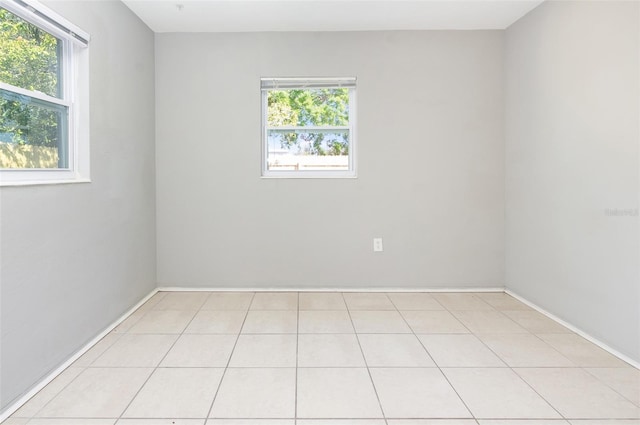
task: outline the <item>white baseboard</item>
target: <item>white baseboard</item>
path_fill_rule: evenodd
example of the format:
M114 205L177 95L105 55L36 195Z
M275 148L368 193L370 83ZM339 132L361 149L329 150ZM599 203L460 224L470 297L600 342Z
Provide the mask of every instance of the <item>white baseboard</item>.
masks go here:
M4 421L41 390L79 358L84 354L121 323L159 291L155 288L146 296L94 338L77 351L66 361L40 381L26 393L16 401L0 412L0 423Z
M506 288L504 292L530 307L554 321L565 327L608 352L634 367L640 370L640 363L623 354L597 339L586 332L570 323L563 320L514 292Z
M346 293L358 292L395 293L399 292L422 293L467 292L505 292L505 287L493 287L471 288L467 287L461 288L427 288L405 287L388 287L374 288L352 287L339 288L331 287L307 287L303 288L287 287L244 287L240 288L236 287L185 287L166 286L157 288L158 292L208 292L212 291L219 292L348 292Z

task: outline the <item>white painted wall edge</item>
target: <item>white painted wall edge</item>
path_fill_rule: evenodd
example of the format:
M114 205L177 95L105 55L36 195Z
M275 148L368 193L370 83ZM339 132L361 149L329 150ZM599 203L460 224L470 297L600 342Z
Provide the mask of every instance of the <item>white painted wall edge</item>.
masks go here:
M154 289L146 296L130 309L106 328L94 338L78 350L73 355L57 368L45 377L30 390L0 413L0 423L10 416L52 381L73 363L89 350L103 338L120 324L158 292L158 289Z
M244 287L240 288L236 287L174 287L168 286L166 287L158 287L157 291L175 292L179 291L190 292L206 292L210 291L219 292L345 292L349 293L366 292L385 293L383 292L394 293L404 292L415 293L434 293L457 292L464 292L468 293L473 292L505 292L505 287L492 287L472 288L468 287L462 288L427 288L405 287L391 287L369 288L360 287L344 288L314 287L303 288L287 287L255 287L257 288Z
M601 341L593 337L586 332L568 322L563 320L542 308L519 295L508 289L505 289L504 292L530 307L554 321L565 327L589 341L634 367L640 370L640 363L619 352Z

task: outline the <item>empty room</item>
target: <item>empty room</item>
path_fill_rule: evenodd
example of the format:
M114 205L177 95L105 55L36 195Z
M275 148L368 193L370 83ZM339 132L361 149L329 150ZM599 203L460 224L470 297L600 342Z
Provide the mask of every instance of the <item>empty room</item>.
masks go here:
M4 425L640 425L640 1L485 0L0 0L0 422Z

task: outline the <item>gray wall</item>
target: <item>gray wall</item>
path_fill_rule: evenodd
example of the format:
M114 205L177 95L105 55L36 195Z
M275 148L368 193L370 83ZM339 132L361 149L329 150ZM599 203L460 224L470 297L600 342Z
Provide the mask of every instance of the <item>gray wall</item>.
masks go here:
M505 107L506 115L506 283L507 287L635 360L640 362L640 301L638 199L640 110L639 69L639 2L558 2L545 2L506 31ZM635 216L607 216L606 209L635 209Z
M4 187L0 189L0 206L1 362L1 406L5 407L54 369L147 294L155 287L154 98L154 34L120 2L46 2L51 7L92 35L90 58L91 167L93 183L23 187Z
M497 287L506 284L511 289L635 359L640 359L638 217L607 217L605 209L638 208L638 72L638 3L547 2L507 30L505 47L502 32L410 32L178 35L156 34L156 103L154 99L154 35L120 2L48 2L50 6L91 33L91 114L92 184L0 188L1 407L8 405L159 284L185 286L318 287ZM341 180L260 179L260 80L261 76L358 76L358 178ZM384 236L385 253L372 253L372 237ZM157 149L154 153L154 105L156 109ZM506 162L506 264L504 215ZM157 280L156 275L156 208L157 212Z
M378 287L503 287L504 257L504 172L502 69L503 34L499 31L432 31L416 32L209 34L156 34L158 282L160 286L373 288ZM267 76L357 76L358 179L260 179L261 120L259 78ZM385 252L372 252L372 237L383 236Z

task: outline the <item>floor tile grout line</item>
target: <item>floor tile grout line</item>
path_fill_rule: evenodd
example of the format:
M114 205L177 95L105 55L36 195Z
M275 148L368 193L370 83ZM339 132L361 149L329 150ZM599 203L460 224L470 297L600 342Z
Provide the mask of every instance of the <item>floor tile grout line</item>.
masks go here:
M481 420L484 421L519 421L524 423L532 421L552 421L556 422L565 421L582 421L591 422L602 421L638 421L638 419L633 417L615 418L608 417L602 418L596 418L572 417L564 419L558 418L529 418L525 419L519 418L489 417L485 417L478 419L474 418L454 417L404 418L406 417L389 417L388 420L413 421L433 420L448 421L458 420L475 421ZM119 420L144 420L142 421L168 420L238 420L242 421L251 420L255 421L260 420L294 420L290 417L226 417L216 418L194 417L134 417L130 418L123 418ZM116 417L70 417L48 416L36 419L57 420L118 420ZM361 420L384 420L381 418L356 417L354 418L301 418L301 420L310 421L332 421L336 420L340 421Z
M574 421L590 423L597 425L602 421L625 422L630 421L635 423L639 420L633 417L596 419L594 418L570 418L566 419L556 418L529 418L525 419L519 418L487 417L478 419L474 418L459 418L455 417L439 418L416 418L390 417L389 420L398 421L429 421L433 420L440 421L458 421L460 420L477 422L480 421L516 421L520 422L524 425L529 422L548 421L563 423L568 423ZM272 421L292 421L294 418L286 417L276 417L258 418L254 417L244 418L229 417L219 418L189 417L190 418L176 417L160 417L148 418L142 417L117 419L113 417L104 417L100 418L92 417L43 417L37 419L54 420L126 420L144 421L167 420L196 420L211 421L215 420L234 421L259 421L263 420ZM300 420L309 421L350 421L354 420L359 421L382 421L385 419L379 418L368 418L358 417L356 418L304 418Z
M97 361L101 357L117 342L121 339L122 336L128 333L127 331L120 333L114 332L115 328L92 346L90 349L74 362L75 363L88 353L92 349L98 345L102 341L110 335L116 335L117 337L114 341L109 344L103 352L94 359L86 366L75 366L72 364L59 374L56 378L61 375L66 371L73 367L78 367L82 369L82 371L72 379L58 391L41 407L31 416L29 417L29 421L40 416L37 415L69 386L81 375L87 371L85 370L92 368L91 365ZM50 382L20 407L16 412L20 410L22 407L26 406L29 401L33 399L52 383ZM144 312L136 322L137 323L152 308ZM135 311L133 311L129 317L141 309L144 305L144 304Z
M507 363L505 359L504 359L490 347L478 336L479 334L472 331L467 327L464 323L460 322L470 332L469 335L471 335L484 346L504 364L504 368L511 368L511 366Z
M236 332L175 332L171 333L165 332L131 333L128 335L180 335L184 333L186 335L236 335ZM484 332L480 333L466 332L417 332L418 335L527 335L523 333L492 333ZM574 366L556 366L554 367L593 368L626 369L631 369L640 370L632 366L607 366L605 365L581 366L574 363ZM297 332L244 332L243 335L293 335ZM412 334L413 332L408 331L406 332L358 332L358 334L365 335L383 335ZM301 335L328 334L328 335L353 334L356 332L300 332ZM85 367L83 366L74 366L77 367Z
M135 417L133 418L124 418L120 420L148 421L165 420L195 420L199 421L203 420L246 421L257 421L261 420L274 421L281 421L283 420L290 421L294 419L290 417L227 417L215 418L193 417L155 417L151 418L143 417ZM425 420L448 421L456 421L463 420L476 422L477 420L473 418L454 417L438 418L440 417L426 418L416 418L390 417L389 420L400 421L421 421ZM301 418L301 420L314 422L337 421L382 421L382 418L354 417L356 418ZM117 418L111 417L103 417L99 418L93 417L43 417L43 419L52 420L60 419L79 420L118 420ZM483 418L479 420L488 420L509 421L513 420L526 422L531 421L562 421L562 419L539 419L495 418ZM636 420L632 418L625 418L621 419L604 419L605 420L621 421ZM568 420L595 421L601 421L602 419L577 419L573 418Z
M437 368L452 369L516 369L520 370L529 369L566 369L571 370L584 369L577 367L563 367L547 366L543 367L527 366L520 367L498 366L439 366L436 365L432 366L368 366L369 369L433 369ZM222 366L158 366L159 369L176 369L180 368L187 369L222 369L226 367ZM364 369L368 367L364 366L301 366L300 369L320 369L324 368L331 369ZM294 366L261 366L229 366L228 369L257 369L261 368L280 369L293 369ZM125 367L117 366L106 366L104 367L92 367L86 369L144 369L155 368L152 366L129 366ZM411 336L413 334L392 334L399 335ZM601 381L591 375L595 380ZM346 335L356 335L354 334L343 334ZM379 334L368 334L371 335L381 335ZM323 334L315 334L318 335L325 335ZM422 335L429 335L427 334L419 334Z
M145 317L144 316L151 311L161 311L159 310L155 310L155 306L159 303L167 296L168 292L162 291L158 291L154 296L149 299L146 303L139 307L136 311L141 310L144 314L141 316ZM158 296L158 300L154 303L148 307L145 308L146 304L152 300L157 296Z
M56 392L54 396L35 412L29 419L38 418L38 413L44 409L48 405L81 375L88 369L107 351L124 335L128 333L128 331L121 332L114 332L114 330L118 328L116 327L97 342L78 359L73 363L75 363L88 353L92 349L98 345L102 341L110 335L116 335L117 337L114 341L109 344L103 352L94 359L86 366L75 366L72 364L59 374L56 378L61 375L66 371L73 367L78 367L82 369L82 371L72 379L58 391ZM47 387L50 383L49 383L19 408L16 412L20 410L22 407L26 406L29 401L33 399ZM148 311L152 310L152 306L149 310L142 310L143 313L134 324L134 325L145 316ZM131 313L130 317L138 311L143 308L144 304L138 308L138 309ZM149 302L153 297L146 301ZM163 295L160 300L165 297Z
M212 296L217 292L211 291L210 291L202 304L199 309L198 312L203 311L203 307L206 305L210 298L214 297Z
M255 298L256 293L254 291L252 294L251 300L247 309L241 326L239 330L234 344L219 382L216 391L212 400L206 416L205 423L209 421L209 417L210 417L216 400L221 387L223 383L224 378L228 369L239 339L242 334L242 330L245 324L248 315L251 310L251 306Z
M384 409L381 402L380 397L367 362L366 357L362 348L358 334L355 325L351 316L351 311L345 297L343 292L340 292L344 302L347 307L347 313L351 322L351 324L354 330L354 334L358 343L362 357L366 367L367 373L369 377L373 387L376 398L384 420L385 424L388 425L388 423Z
M491 311L497 313L502 316L506 319L514 324L519 328L520 328L525 332L508 332L508 334L531 334L531 332L527 329L522 326L502 312L496 309L491 310L454 310L449 312L473 334L479 333L477 334L481 334L484 332L474 332L466 325L463 322L455 313L476 311L474 312L482 312Z
M122 417L129 408L133 402L152 377L156 372L164 360L184 333L184 332L195 318L199 310L199 309L194 311L194 313L190 320L188 321L180 333L174 334L176 337L174 341L153 369L142 385L138 389L121 412L116 421L116 423L122 419ZM154 305L155 306L165 298L166 298L166 294L159 302ZM152 308L149 310L153 310L153 306Z
M196 293L187 293L190 294L206 294L206 295L197 308L174 308L176 307L168 308L161 308L159 309L155 307L162 302L166 298L171 294L185 294L185 292L173 292L175 291L168 292L160 291L157 293L164 293L165 295L157 302L151 307L150 307L148 311L194 311L199 312L206 303L206 302L213 293L213 292L209 291L205 291Z
M545 402L556 412L561 416L559 417L565 420L566 420L565 416L548 400L544 397L529 383L521 376L516 372L515 368L509 367L509 368L518 378L519 379L536 394Z
M471 329L467 328L475 338L505 364L507 368L499 368L502 369L508 369L529 387L536 394L555 411L559 414L562 419L565 419L564 415L561 414L558 409L539 393L515 371L513 367L501 356L497 353L480 338L477 333L471 331ZM503 313L501 314L506 317L512 321L517 324L517 323ZM441 371L447 380L449 381L448 377ZM527 334L533 334L526 329ZM453 387L451 383L449 384ZM466 325L462 324L466 327Z
M448 292L438 293L429 294L441 305L442 305L444 309L450 313L455 316L453 312L460 311L498 311L495 307L473 293ZM470 295L478 299L483 303L489 306L491 309L481 310L472 308L470 309L456 309L448 307L436 297L439 295L445 295L447 294L463 294Z
M450 314L451 314L454 319L465 329L467 330L467 333L457 333L455 334L465 335L472 334L470 335L475 335L475 333L465 324L457 317L455 315L453 311L447 309L446 311ZM410 325L402 313L402 311L396 308L396 309L405 322L409 328L412 334L417 335L415 331ZM435 359L434 362L435 364Z
M555 411L559 414L562 419L566 419L558 409L550 402L545 398L534 388L520 376L508 362L501 356L496 352L484 341L476 333L472 332L476 339L482 344L507 366L505 367L508 369L522 381L528 387L546 403ZM512 321L517 324L514 320L510 318L504 313L500 312L504 316ZM527 332L527 334L533 334L523 327ZM538 367L528 367L531 368L540 368Z
M615 388L591 373L588 369L619 369L624 370L628 369L624 367L618 368L596 367L587 367L580 366L578 367L591 377L595 379L600 383L606 386L632 404L640 409L640 400L635 401L628 397L623 394ZM639 370L632 367L631 370L637 371Z
M144 311L145 310L141 311L140 310L144 305L143 303L143 305L139 307L136 311L132 312L129 316L114 328L109 334L116 334L123 335L129 333L128 331L134 326L146 315L148 311L152 310L151 306L148 310ZM140 315L127 330L120 332L118 332L118 328L125 322L135 315L138 311L140 311Z
M389 297L391 302L400 316L407 326L411 331L411 333L407 335L413 335L418 341L423 348L424 350L435 366L435 367L439 368L439 366L435 360L417 335L404 317L391 298Z
M82 371L72 379L58 391L56 392L54 396L41 407L32 415L28 417L28 422L35 418L39 418L38 413L40 412L47 406L59 395L81 375L90 367L81 367ZM21 418L25 418L23 417L13 416L21 409L26 406L28 402L32 400L46 388L50 383L39 391L12 414L8 419L12 417ZM59 374L56 378L66 371L70 369L74 365L71 365Z
M529 334L536 338L540 341L545 345L572 364L575 366L556 366L555 367L578 368L583 367L577 364L567 357L561 352L550 344L542 339L539 335L529 331ZM491 348L485 343L478 335L478 339L486 345L490 350ZM522 334L514 334L517 335L524 335ZM506 364L510 367L513 366ZM547 366L550 367L554 367L554 366ZM504 315L509 317L506 314ZM509 318L512 320L514 319ZM484 334L487 335L489 334Z
M440 301L431 294L426 293L437 305L441 307L441 309L439 310L435 310L431 309L427 310L421 309L405 309L402 311L449 311ZM388 292L387 295L389 299L399 313L401 311L393 301L392 297Z
M521 328L527 332L521 333L522 334L529 334L536 335L528 329L521 325L511 317L504 313L504 311L509 311L507 310L500 310L496 308L494 309L504 317L515 324L517 326ZM525 311L523 310L515 310L518 311Z
M585 368L585 366L580 365L576 363L572 360L570 359L563 353L558 349L540 337L540 335L532 332L530 333L544 344L549 347L553 350L557 352L560 356L566 359L571 363L575 365L575 367L581 368ZM578 335L574 333L570 334L576 335ZM562 335L566 335L564 334L559 334ZM542 333L540 334L544 334L546 333Z
M455 393L473 419L478 422L475 416L467 404L461 396L437 363L428 350L401 313L397 308L397 307L391 298L390 300L396 309L396 310L406 324L412 332L413 335L418 341L434 364L437 368L440 373L444 378ZM463 323L462 325L466 327Z
M508 369L510 370L544 401L555 411L558 413L563 420L568 420L558 410L558 409L545 398L527 382L515 371L513 367L508 364L503 358L490 347L474 332L466 325L456 317L457 320L478 340L490 351L507 366L497 369ZM477 296L475 297L479 299L492 307L494 311L498 312L503 316L515 323L527 332L523 334L529 334L533 335L538 337L527 329L518 324L517 322L489 303ZM473 415L477 423L478 419L473 414L467 405L457 391L444 372L443 372L441 367L436 363L437 367L453 389L472 415ZM428 351L422 342L417 336L414 331L414 334L418 339L425 349L428 353ZM455 316L454 312L447 309L451 314ZM460 311L478 311L476 310L457 310ZM402 317L402 313L398 309L398 311ZM538 367L526 367L529 368L540 368ZM493 367L485 367L489 369ZM452 368L446 368L449 369L454 369ZM410 329L413 331L413 328Z
M508 369L529 387L535 393L557 413L559 414L562 419L566 419L558 410L558 409L545 398L518 374L510 364L483 341L478 335L478 333L474 332L469 328L460 320L456 317L464 327L468 329L471 334L483 345L497 357L502 362L506 365L506 369ZM482 300L496 311L526 331L525 335L533 333L526 329L514 320L487 302ZM440 372L442 373L456 393L457 395L458 391L453 386L444 372L443 372L441 367ZM470 408L468 412L472 412ZM504 367L499 369L505 369ZM462 400L459 394L458 396Z
M437 368L450 369L515 369L519 370L536 369L558 369L577 370L583 368L575 367L555 367L551 366L543 367L537 367L533 366L525 367L491 366L435 366L368 366L369 369L433 369ZM225 366L159 366L158 369L176 369L180 368L187 369L223 369ZM299 369L320 369L324 368L331 369L365 369L365 366L300 366ZM294 366L261 366L229 366L228 369L257 369L261 368L282 369L293 369ZM155 368L152 366L132 366L126 367L112 366L106 367L96 367L87 369L146 369ZM600 382L597 378L590 375L590 377ZM395 334L402 335L411 336L411 334Z

